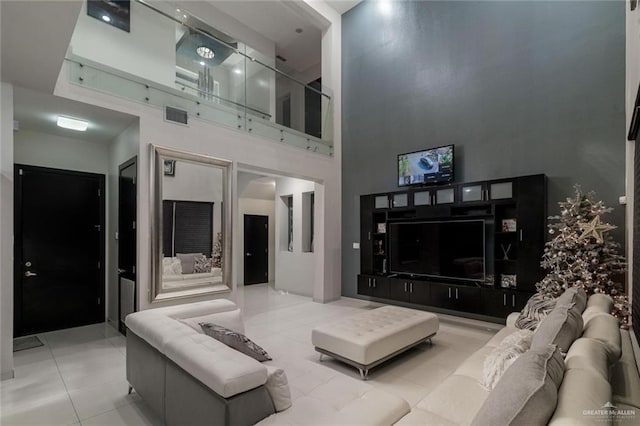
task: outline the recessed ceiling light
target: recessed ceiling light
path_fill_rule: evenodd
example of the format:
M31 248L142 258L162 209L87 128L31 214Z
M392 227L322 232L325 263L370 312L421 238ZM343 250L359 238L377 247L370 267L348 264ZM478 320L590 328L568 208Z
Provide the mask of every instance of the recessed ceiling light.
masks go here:
M205 64L205 62L203 61L198 62L200 63L200 65L204 66Z
M215 55L214 51L210 48L205 46L200 46L196 48L196 53L200 56L206 59L212 59Z
M62 116L58 116L57 121L57 125L62 128L74 130L79 131L86 131L89 123L85 120L82 120L69 117Z
M234 73L240 75L238 74L242 74L242 70L238 68L234 68L233 71Z
M111 18L107 15L103 15L102 18L102 20L108 23L111 22Z

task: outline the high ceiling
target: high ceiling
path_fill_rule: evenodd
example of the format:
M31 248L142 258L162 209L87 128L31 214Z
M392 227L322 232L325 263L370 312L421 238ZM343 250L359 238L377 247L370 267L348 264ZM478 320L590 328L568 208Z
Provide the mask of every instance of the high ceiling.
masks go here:
M125 130L136 118L126 114L98 107L16 86L14 90L14 119L18 121L21 130L30 130L62 137L108 143ZM56 125L57 115L87 120L90 124L87 130L83 132L60 128Z

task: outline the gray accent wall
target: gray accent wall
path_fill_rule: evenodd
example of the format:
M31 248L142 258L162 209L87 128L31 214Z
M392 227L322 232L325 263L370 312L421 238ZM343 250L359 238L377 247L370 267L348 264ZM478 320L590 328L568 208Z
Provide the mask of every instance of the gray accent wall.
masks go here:
M397 190L397 154L454 143L456 148L455 164L456 182L471 181L543 173L548 176L549 214L558 213L557 202L571 195L576 182L586 190L596 190L597 196L616 209L607 220L620 227L614 234L618 241L624 242L624 211L617 198L625 193L625 1L586 2L391 1L389 14L380 13L378 2L365 0L343 16L342 27L342 129L342 212L343 242L342 295L355 296L360 253L351 244L359 241L359 196L364 194Z

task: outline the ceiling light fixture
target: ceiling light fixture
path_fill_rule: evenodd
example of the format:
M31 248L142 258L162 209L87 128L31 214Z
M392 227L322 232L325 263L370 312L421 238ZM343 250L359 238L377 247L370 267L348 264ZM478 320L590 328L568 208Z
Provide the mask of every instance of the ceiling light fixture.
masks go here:
M74 130L79 131L86 131L89 123L87 121L63 116L58 116L57 121L57 125L62 128Z
M102 20L108 23L111 22L111 17L110 17L107 15L102 15Z
M199 65L205 66L205 62L203 61L198 62L201 64Z
M200 46L196 48L196 53L200 56L206 59L212 59L215 55L214 51L210 48L205 46Z

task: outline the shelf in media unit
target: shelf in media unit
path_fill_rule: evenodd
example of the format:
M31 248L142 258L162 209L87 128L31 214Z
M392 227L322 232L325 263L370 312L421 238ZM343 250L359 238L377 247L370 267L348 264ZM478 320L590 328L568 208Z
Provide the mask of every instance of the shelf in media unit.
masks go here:
M374 256L386 256L386 253L374 253Z
M500 232L495 232L496 235L516 235L516 231L505 232L503 231L498 231Z

